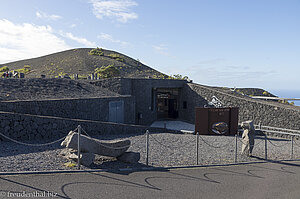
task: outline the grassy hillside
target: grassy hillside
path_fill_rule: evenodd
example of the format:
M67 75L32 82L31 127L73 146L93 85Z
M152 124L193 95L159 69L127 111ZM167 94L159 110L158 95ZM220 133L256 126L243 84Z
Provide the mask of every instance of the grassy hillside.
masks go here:
M49 77L54 77L60 75L67 75L71 76L74 74L79 74L83 78L92 73L104 74L103 77L109 77L109 73L113 70L113 76L125 77L158 78L167 77L167 76L143 64L138 61L120 53L103 49L79 48L81 49L74 49L56 53L36 58L24 60L3 64L0 65L0 69L6 65L10 71L15 70L26 73L26 77L39 77L43 74Z

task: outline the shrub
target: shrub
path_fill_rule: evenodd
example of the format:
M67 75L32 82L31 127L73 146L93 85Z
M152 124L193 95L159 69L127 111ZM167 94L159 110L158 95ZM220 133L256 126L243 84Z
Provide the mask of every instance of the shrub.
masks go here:
M124 62L125 60L123 56L122 58L122 56L118 54L113 53L108 55L110 58L111 56L111 58L121 62Z
M153 77L151 78L158 79L166 79L165 75L163 74L155 74L151 76ZM141 72L142 72L142 71L141 70Z
M102 50L104 49L100 48L97 47L96 49L92 49L89 53L89 55L102 56L104 55L104 52Z
M18 69L14 70L18 72L18 73L22 73L26 74L30 73L31 70L29 65L24 65L24 67L20 69Z
M68 74L64 72L60 72L58 75L58 76L62 76L60 77L67 75L68 75Z
M263 95L268 96L269 96L269 94L266 90L265 92L264 90Z
M6 66L4 66L0 68L0 72L8 72L9 70L10 69Z
M115 77L120 75L120 71L113 65L108 65L107 67L103 66L99 68L97 68L95 69L95 73L99 75L99 77L104 78L108 78Z
M87 79L88 75L82 74L83 75L79 74L78 77L78 79Z
M171 79L176 79L183 80L187 80L190 79L186 76L183 76L179 74L178 74L171 76Z

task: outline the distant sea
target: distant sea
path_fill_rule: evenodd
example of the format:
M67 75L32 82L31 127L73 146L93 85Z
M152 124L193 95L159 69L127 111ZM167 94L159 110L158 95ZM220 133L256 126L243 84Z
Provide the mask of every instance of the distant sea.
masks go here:
M277 97L288 98L300 98L300 90L278 90L272 89L274 90L267 90L270 92L274 95L279 96ZM299 101L294 101L294 102L296 106L300 106L300 101L298 100ZM291 102L293 101L288 101Z

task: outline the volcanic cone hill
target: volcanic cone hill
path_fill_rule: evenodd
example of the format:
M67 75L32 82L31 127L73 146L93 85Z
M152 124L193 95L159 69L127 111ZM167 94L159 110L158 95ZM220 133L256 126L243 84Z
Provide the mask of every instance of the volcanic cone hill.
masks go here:
M168 76L143 64L139 61L117 52L98 48L94 49L90 48L79 48L56 53L36 58L28 59L4 64L0 64L0 68L6 66L8 67L10 71L15 70L26 73L26 77L32 78L35 77L39 77L42 75L46 75L46 77L55 77L61 75L66 75L79 74L79 77L86 78L90 74L99 72L107 67L111 67L116 71L112 76L117 77L142 78L159 78L168 77ZM112 77L108 75L107 77Z

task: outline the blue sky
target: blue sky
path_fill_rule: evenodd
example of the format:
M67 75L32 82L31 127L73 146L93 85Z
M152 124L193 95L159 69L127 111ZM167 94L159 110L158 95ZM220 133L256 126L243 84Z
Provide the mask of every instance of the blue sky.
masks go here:
M288 90L299 91L300 80L299 76L300 50L300 0L188 0L184 1L156 0L62 0L1 0L0 13L0 63L2 63L40 56L55 52L73 48L88 47L102 47L120 52L140 60L144 63L160 71L170 74L179 74L186 75L199 84L233 87L260 87L269 90Z

